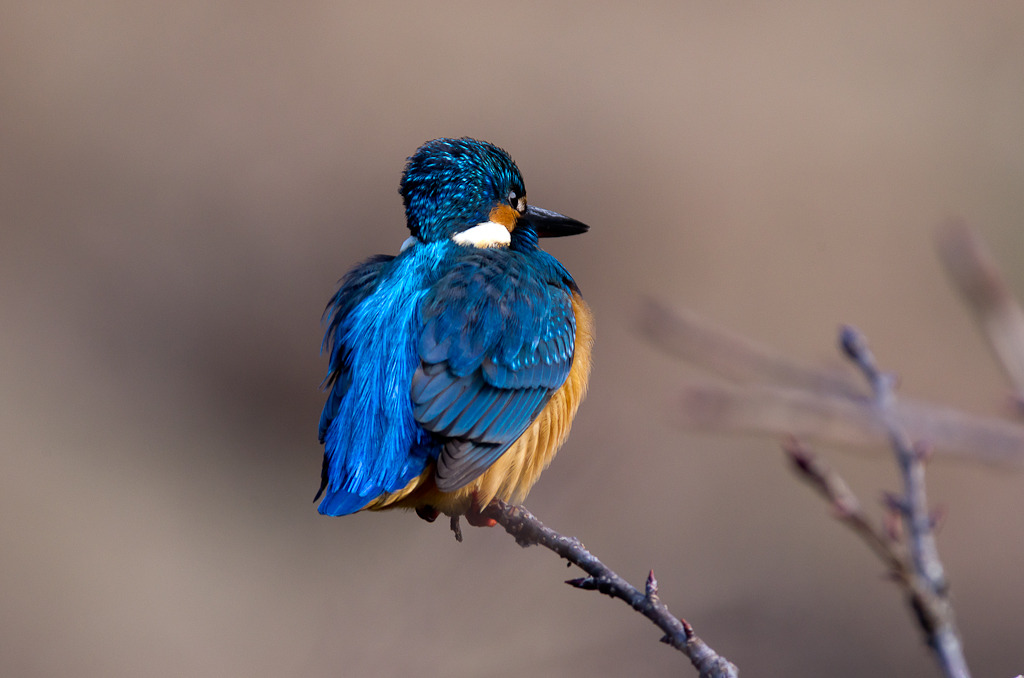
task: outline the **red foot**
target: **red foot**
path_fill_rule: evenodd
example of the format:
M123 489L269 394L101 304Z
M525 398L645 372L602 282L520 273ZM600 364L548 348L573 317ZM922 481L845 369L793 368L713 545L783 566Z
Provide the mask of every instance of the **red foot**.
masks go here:
M439 514L439 511L431 506L426 505L415 508L415 510L418 516L424 520L431 523L435 521Z
M472 504L465 516L468 523L473 526L480 527L493 527L498 523L495 519L484 517L481 512L487 507L481 507L478 500L477 494L474 490L472 497Z
M471 510L465 516L468 523L473 526L480 527L493 527L498 523L495 519L483 517L479 512L475 512Z

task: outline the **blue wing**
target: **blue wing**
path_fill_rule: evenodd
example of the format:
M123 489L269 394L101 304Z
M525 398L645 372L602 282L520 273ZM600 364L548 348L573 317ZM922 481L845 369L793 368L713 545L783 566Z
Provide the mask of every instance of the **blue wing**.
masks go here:
M422 472L436 448L432 438L415 423L407 395L411 376L419 361L415 351L419 299L424 292L416 290L417 278L409 275L392 256L377 256L356 267L347 276L325 312L332 316L323 344L331 351L327 380L330 390L321 418L319 438L325 447L319 496L324 495L318 511L332 516L356 512L382 493L397 491Z
M324 312L324 316L331 315L331 319L323 341L322 350L328 350L330 354L328 373L322 386L330 386L330 394L321 415L319 430L319 442L323 444L329 427L337 414L341 400L352 383L348 361L349 349L344 340L342 323L356 306L373 291L384 268L395 257L388 255L377 255L357 266L346 274L338 291L332 298ZM324 476L318 497L323 491L326 480Z
M565 270L552 259L536 252L528 256L508 249L472 250L429 290L421 310L423 329L418 350L421 364L413 376L411 393L414 417L423 428L447 440L437 460L436 482L440 491L453 491L477 478L524 432L568 376L574 352L575 321L570 298L575 285Z

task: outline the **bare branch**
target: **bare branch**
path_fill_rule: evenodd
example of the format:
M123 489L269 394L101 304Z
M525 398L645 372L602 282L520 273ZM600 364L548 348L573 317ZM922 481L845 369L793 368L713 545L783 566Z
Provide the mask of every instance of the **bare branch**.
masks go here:
M715 381L692 382L684 386L682 405L675 414L683 425L712 431L742 431L779 434L835 443L865 445L887 441L889 431L864 388L844 372L798 364L753 341L735 335L691 314L648 301L644 313L645 332L662 348L734 383ZM968 414L955 409L903 397L889 409L897 421L915 439L934 441L938 453L977 461L1018 466L1024 464L1024 425L1002 419Z
M904 488L901 506L909 534L914 567L916 572L925 578L932 590L937 594L944 595L948 587L942 565L939 558L926 497L924 474L924 462L921 453L915 449L909 437L892 414L892 408L895 401L894 378L892 374L880 371L864 337L854 328L848 326L841 329L840 341L844 351L862 371L874 390L876 406L888 430L892 447L903 478Z
M740 386L718 382L690 382L683 385L680 406L674 410L675 420L681 426L706 431L764 433L785 436L791 435L803 440L864 446L887 442L887 431L868 398L852 399L837 395L755 384ZM897 418L913 438L934 441L937 451L945 456L1018 468L1024 465L1024 426L1002 419L969 414L955 409L902 398L894 407Z
M832 504L836 518L851 528L887 566L893 579L906 586L910 584L911 577L903 554L898 547L898 536L891 527L876 528L864 513L861 503L841 476L826 463L795 438L783 443L783 448L799 475Z
M940 258L953 282L971 309L997 360L1007 375L1015 391L1018 405L1024 406L1024 313L999 269L993 256L977 233L961 221L950 223L940 232L937 241Z
M718 328L692 314L671 310L651 300L645 304L641 322L644 333L665 350L726 380L686 385L681 412L685 424L706 429L770 432L860 445L886 438L893 450L902 479L902 493L885 496L886 513L879 527L869 521L857 497L838 474L794 439L784 446L797 472L831 503L837 517L863 539L907 592L910 604L945 674L951 678L970 678L934 534L943 511L929 511L925 487L925 463L934 450L913 440L935 442L942 451L981 461L1018 464L1024 463L1024 427L999 419L978 417L947 408L895 397L893 376L880 370L862 335L851 327L841 330L840 345L870 384L871 397L843 373L798 364L757 343ZM996 357L1012 383L1018 405L1024 413L1024 312L978 234L961 223L954 223L939 235L939 252L951 278L971 308Z
M494 519L522 546L541 545L584 570L589 576L566 581L572 586L586 590L594 590L622 600L649 619L665 633L661 640L682 652L699 672L700 678L736 678L739 670L704 643L695 633L689 623L673 616L658 595L658 583L652 570L649 574L643 593L602 563L575 538L565 536L547 527L524 507L510 505L495 499L483 512L485 517Z
M879 416L886 426L903 482L903 494L889 503L901 513L908 536L912 577L909 581L913 608L947 676L951 678L968 678L970 674L963 653L962 644L955 622L953 609L948 596L948 584L935 541L933 517L928 507L925 486L925 459L928 451L914 445L895 415L894 376L879 369L863 335L851 327L843 327L840 333L840 343L844 352L862 372L872 387Z
M864 396L863 387L841 372L808 366L789 359L761 344L717 326L691 312L668 307L653 299L645 299L642 306L640 322L641 330L657 345L670 354L730 381L738 383L762 382L788 388L860 398Z
M887 567L891 578L903 587L916 620L925 632L929 644L936 652L947 676L969 677L956 629L945 626L943 620L952 620L952 607L945 592L937 594L925 578L915 572L902 541L903 532L900 528L907 506L903 498L891 495L885 497L887 512L881 529L873 526L862 509L859 501L839 474L802 444L794 439L786 442L783 447L798 474L832 504L835 516L863 540Z

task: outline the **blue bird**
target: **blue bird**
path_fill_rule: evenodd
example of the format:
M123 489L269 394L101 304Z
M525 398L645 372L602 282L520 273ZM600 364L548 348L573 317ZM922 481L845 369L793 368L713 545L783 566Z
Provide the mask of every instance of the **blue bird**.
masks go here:
M323 345L330 355L325 387L330 391L320 419L319 438L324 447L319 513L338 516L365 510L410 508L431 522L440 514L466 517L471 524L494 524L479 514L494 498L520 503L564 442L587 387L593 338L593 318L570 274L556 259L539 248L538 238L584 233L589 227L561 214L529 205L521 173L507 152L485 141L441 138L425 143L407 162L400 185L410 235L397 256L376 255L348 272L324 313L329 322Z

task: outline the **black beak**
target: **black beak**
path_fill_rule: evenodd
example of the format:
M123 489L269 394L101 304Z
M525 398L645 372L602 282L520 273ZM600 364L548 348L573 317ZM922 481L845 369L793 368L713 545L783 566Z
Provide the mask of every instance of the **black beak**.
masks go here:
M576 220L553 211L548 210L530 205L519 218L532 226L539 237L559 237L584 233L589 230L589 226Z

